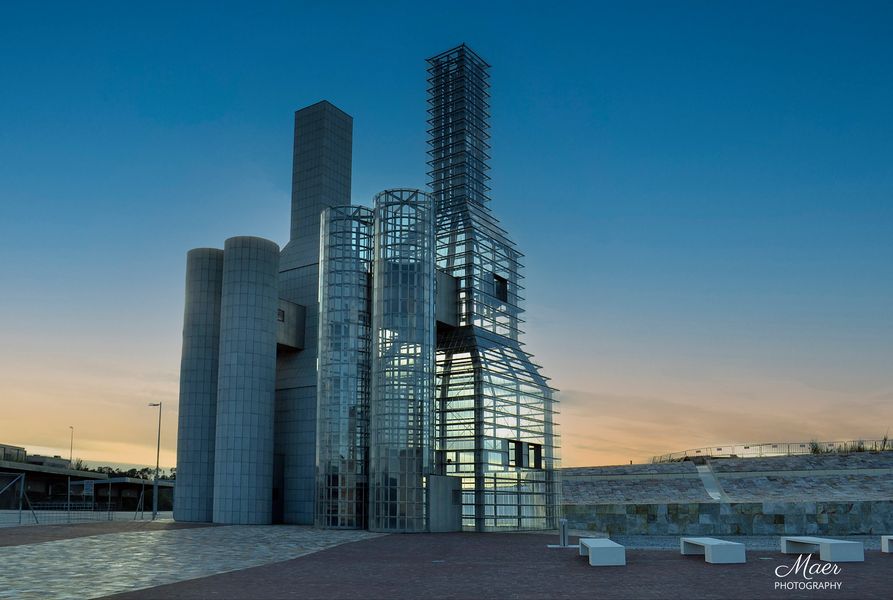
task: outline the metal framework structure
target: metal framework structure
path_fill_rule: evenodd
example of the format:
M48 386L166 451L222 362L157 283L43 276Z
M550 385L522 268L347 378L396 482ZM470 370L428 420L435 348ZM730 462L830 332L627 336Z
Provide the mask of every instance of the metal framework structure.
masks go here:
M456 279L458 292L458 327L439 325L437 344L436 437L438 471L462 478L463 528L481 531L555 528L557 522L559 485L557 479L559 439L555 428L556 402L547 380L519 341L522 311L521 254L490 211L488 194L489 126L489 65L464 44L429 59L429 182L436 205L437 267Z
M371 293L373 230L373 212L366 207L347 206L326 208L321 214L319 299L320 308L317 429L317 469L315 522L318 527L365 529L367 524L368 482L367 456L369 440L368 430L369 382L371 363Z
M424 532L428 529L427 514L426 478L432 469L435 341L435 286L434 207L429 195L418 190L397 189L384 191L375 197L372 326L372 365L370 407L370 494L369 529L380 531Z
M886 439L870 439L866 440L828 441L753 443L739 444L727 444L691 449L652 457L650 463L659 463L683 461L689 458L707 457L728 458L752 458L812 454L847 453L866 451L870 452L889 451L893 450L893 441Z

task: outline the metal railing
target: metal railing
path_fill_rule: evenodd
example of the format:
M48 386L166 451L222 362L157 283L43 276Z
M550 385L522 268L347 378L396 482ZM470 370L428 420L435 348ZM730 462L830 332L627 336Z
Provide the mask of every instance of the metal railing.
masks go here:
M650 463L661 463L682 461L689 458L703 457L718 458L751 458L792 455L865 452L893 451L893 441L885 438L873 440L855 440L820 442L816 441L804 442L786 442L719 445L686 450L652 457Z
M146 520L145 507L145 492L141 493L135 509L126 509L114 501L102 501L89 495L76 500L60 499L31 500L27 488L27 474L12 472L0 472L0 527L20 525L38 525L120 520ZM165 511L162 518L172 518L170 511Z

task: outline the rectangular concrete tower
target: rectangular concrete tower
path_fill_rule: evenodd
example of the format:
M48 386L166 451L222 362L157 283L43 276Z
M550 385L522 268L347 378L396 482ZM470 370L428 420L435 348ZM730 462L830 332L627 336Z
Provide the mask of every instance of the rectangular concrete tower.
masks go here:
M297 524L312 524L314 519L317 391L317 369L320 215L325 208L350 205L352 149L352 118L326 100L295 112L291 223L291 237L280 258L280 298L306 307L305 347L300 351L279 350L277 361L273 514L273 521Z

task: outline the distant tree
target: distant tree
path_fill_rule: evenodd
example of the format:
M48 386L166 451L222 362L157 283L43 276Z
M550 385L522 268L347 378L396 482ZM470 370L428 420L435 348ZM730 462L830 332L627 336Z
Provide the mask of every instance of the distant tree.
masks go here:
M88 467L82 459L75 459L74 468L79 470L107 475L109 477L127 477L137 479L150 480L154 480L155 472L155 468L150 466L139 468L134 467L126 470L116 467L106 466ZM159 469L159 479L165 479L172 480L176 479L176 467L169 470L163 469Z
M848 447L844 449L844 452L865 452L865 445L863 440L858 440L851 443Z

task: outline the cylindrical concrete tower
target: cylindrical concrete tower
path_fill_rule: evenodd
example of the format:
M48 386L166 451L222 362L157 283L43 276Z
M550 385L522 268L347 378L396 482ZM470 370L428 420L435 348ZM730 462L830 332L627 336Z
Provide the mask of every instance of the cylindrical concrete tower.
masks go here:
M217 523L238 524L270 524L272 517L273 449L273 428L277 339L278 282L279 247L271 241L254 237L234 237L225 241L222 288L214 482L213 521Z
M396 189L379 193L375 199L372 329L373 329L370 407L370 499L369 530L418 532L427 530L425 478L431 471L433 447L433 413L435 365L435 276L434 209L431 197L418 190Z
M317 436L316 521L317 527L365 529L368 500L368 478L367 465L369 386L371 363L371 288L373 212L364 206L326 208L321 215L320 258Z
M218 362L221 296L224 254L221 249L199 248L188 251L187 258L182 355L181 359L177 459L177 482L174 504L174 517L177 521L212 522L216 412L217 406Z

